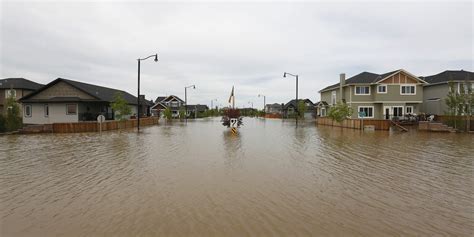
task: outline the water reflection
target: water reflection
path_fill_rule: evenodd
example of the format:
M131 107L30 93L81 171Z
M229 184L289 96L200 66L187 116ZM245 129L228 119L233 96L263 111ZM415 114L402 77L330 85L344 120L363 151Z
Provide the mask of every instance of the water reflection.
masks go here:
M311 122L299 122L297 128L292 120L258 119L244 118L244 124L236 137L216 119L189 120L187 124L179 122L144 128L140 134L130 130L77 134L53 134L0 137L0 236L49 236L54 235L77 236L136 236L163 235L167 236L250 235L266 236L271 235L373 236L390 235L432 235L469 236L473 231L474 196L473 157L473 136L466 134L447 134L383 132L377 131L368 133L355 130L315 125Z

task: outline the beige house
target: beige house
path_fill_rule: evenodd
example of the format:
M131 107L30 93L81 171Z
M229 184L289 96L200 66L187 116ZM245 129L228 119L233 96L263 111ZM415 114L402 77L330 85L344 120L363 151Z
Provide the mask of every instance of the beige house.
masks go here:
M30 124L70 123L84 121L96 121L98 115L104 115L108 121L115 119L115 114L109 105L113 102L115 93L120 92L131 108L132 114L136 114L137 97L134 96L124 91L103 87L62 78L58 78L40 89L20 99L23 105L23 124Z
M369 72L362 72L345 80L345 74L340 74L340 82L327 87L319 91L321 98L321 105L325 106L318 109L321 115L326 115L331 106L333 106L339 102L344 102L351 106L354 112L351 118L360 118L360 116L365 114L365 118L384 119L391 119L396 117L401 119L410 114L414 115L421 112L421 106L423 102L423 86L426 82L414 75L402 69L382 74L378 74Z
M42 87L44 85L22 78L6 78L4 79L0 79L0 113L6 113L7 110L6 105L7 98L12 95L17 101L24 96L25 96Z

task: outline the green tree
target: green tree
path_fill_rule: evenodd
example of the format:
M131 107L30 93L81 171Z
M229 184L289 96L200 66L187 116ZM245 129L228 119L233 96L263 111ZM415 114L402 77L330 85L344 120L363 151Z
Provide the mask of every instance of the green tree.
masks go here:
M447 115L451 116L450 117L450 125L457 129L458 121L457 116L458 116L462 113L463 107L462 109L463 100L463 96L460 95L460 93L457 93L455 83L451 81L447 84L449 85L449 90L445 102L448 108Z
M14 131L21 128L22 126L22 119L20 115L20 109L19 105L16 100L16 98L11 95L7 98L6 105L7 112L5 120L5 126L7 131Z
M164 118L165 118L169 121L173 120L172 119L172 112L170 108L168 106L163 112L163 114Z
M122 121L126 120L126 116L130 115L131 113L131 109L127 102L123 97L122 93L121 92L117 92L116 94L115 92L113 103L112 101L111 107L116 113L116 118L121 121Z
M186 118L185 117L186 115L187 117L186 112L184 107L181 107L179 111L179 117L181 120Z
M352 116L353 112L352 108L348 105L345 103L338 102L335 106L331 107L328 113L328 117L329 117L333 120L338 121L336 122L341 122L347 118L348 117Z
M298 103L298 113L300 118L304 118L304 115L307 109L305 102L303 100L299 100Z

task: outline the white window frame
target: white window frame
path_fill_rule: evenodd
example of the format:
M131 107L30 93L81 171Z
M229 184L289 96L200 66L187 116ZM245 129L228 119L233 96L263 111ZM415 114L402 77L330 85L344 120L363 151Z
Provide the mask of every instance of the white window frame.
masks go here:
M374 106L358 106L357 109L357 114L358 118L374 118L375 111ZM371 108L372 110L372 116L370 117L367 116L367 113L365 117L361 117L359 116L360 108Z
M49 117L49 104L44 104L44 117Z
M416 87L418 86L411 84L401 84L400 87L400 95L416 95ZM402 93L402 88L405 87L414 87L414 93Z
M388 88L389 87L385 84L383 85L378 85L377 88L377 93L380 94L387 94ZM383 87L385 88L385 91L384 92L380 92L379 89L380 88Z
M334 105L337 103L337 93L336 91L332 91L331 98L331 104Z
M320 116L323 117L327 116L326 115L326 108L321 108L321 112Z
M354 94L357 95L371 95L371 86L369 85L367 86L355 86L354 89ZM361 94L357 93L357 88L359 87L368 87L369 91L368 89L368 94Z
M16 98L17 94L15 89L7 89L9 90L5 90L5 98L8 99L12 93L13 91L13 98Z
M414 106L405 106L405 114L413 114L414 112ZM408 108L412 109L410 110L412 111L408 112Z
M30 104L25 104L24 107L24 117L32 117L32 105ZM29 107L30 114L28 115L27 111L27 107Z
M78 107L77 109L77 104L66 104L66 115L77 115L77 111ZM74 105L75 107L75 113L69 113L68 109L68 105L69 107L70 105Z

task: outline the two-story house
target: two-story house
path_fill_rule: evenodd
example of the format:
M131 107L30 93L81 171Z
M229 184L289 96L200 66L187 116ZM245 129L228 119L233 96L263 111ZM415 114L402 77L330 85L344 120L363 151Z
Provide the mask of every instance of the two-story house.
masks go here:
M368 72L362 72L345 80L345 74L340 74L340 82L327 87L319 91L321 98L321 104L327 104L323 110L327 110L339 102L344 102L351 106L354 112L351 118L360 118L360 115L365 114L365 118L384 119L391 119L394 117L402 118L407 114L418 114L421 110L421 105L423 101L423 86L426 82L414 75L402 69L386 73L379 74Z
M449 82L454 83L454 88L458 94L463 87L466 92L469 86L470 86L474 92L474 73L469 71L459 70L456 71L452 70L448 70L437 74L424 77L420 77L429 84L424 85L423 102L423 112L430 114L442 115L448 113L448 108L446 104L446 100L450 87Z
M4 79L0 79L0 113L6 113L7 108L5 107L6 101L9 96L13 96L17 101L24 96L25 96L42 87L44 85L22 78L6 78Z
M183 100L178 97L174 95L169 95L171 96L165 96L167 97L160 96L155 100L155 104L151 108L152 114L160 116L165 109L170 108L172 115L173 118L178 118L179 116L179 110L186 104Z

